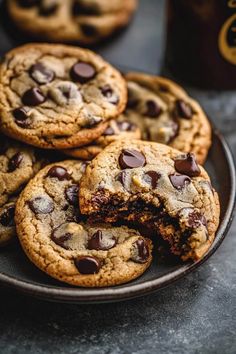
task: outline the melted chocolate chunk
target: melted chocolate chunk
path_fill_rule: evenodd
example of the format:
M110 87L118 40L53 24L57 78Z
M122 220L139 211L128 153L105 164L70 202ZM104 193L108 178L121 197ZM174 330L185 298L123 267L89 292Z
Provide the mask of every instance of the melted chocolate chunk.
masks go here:
M74 16L89 15L98 15L99 13L98 8L97 10L96 6L86 6L78 0L75 0L72 7L72 13Z
M107 101L115 105L119 103L119 97L115 94L113 90L110 86L110 84L109 86L108 84L104 86L100 89L104 97L105 97L109 100Z
M80 27L84 35L88 37L93 37L97 35L98 33L97 29L94 25L90 24L82 23L84 24L80 24Z
M193 211L193 212L189 214L188 222L188 226L192 228L197 228L202 225L205 225L203 226L207 227L207 222L205 216L200 213L196 211Z
M152 100L148 100L146 103L147 110L146 111L144 114L144 115L152 118L156 118L160 115L162 111L158 104L154 101Z
M98 273L101 267L101 263L99 259L94 257L87 256L83 256L81 257L77 257L79 258L75 259L75 265L80 273L83 274L94 274Z
M138 239L133 245L136 250L137 248L137 252L132 258L133 261L139 263L146 263L149 257L149 250L146 242L142 239Z
M93 202L95 206L100 207L102 205L107 204L109 200L107 196L105 195L103 191L102 190L99 194L99 192L95 195L92 197L92 202Z
M0 216L0 224L6 227L11 227L15 225L14 219L15 211L15 206L8 206L10 207L6 208Z
M24 156L23 155L23 154L19 152L17 153L9 160L8 167L8 172L12 172L16 170L20 165L22 161Z
M28 90L23 94L22 99L23 104L27 106L36 106L42 104L46 99L43 94L39 88L35 87Z
M177 113L179 117L187 119L191 119L192 117L193 112L191 106L183 100L180 99L176 101L176 107Z
M37 5L42 1L40 0L18 0L18 2L21 7L28 8L33 7Z
M46 214L51 213L54 209L54 205L52 199L48 197L37 197L34 199L29 201L28 203L30 208L34 213L39 214Z
M131 168L135 168L142 167L146 164L146 160L144 155L140 152L136 150L132 149L124 149L120 155L119 158L119 162L120 166L122 169Z
M29 73L32 79L40 85L43 84L49 83L54 80L55 76L55 74L51 69L47 68L44 64L40 63L35 63L37 64L32 65L29 71Z
M108 250L112 248L116 245L117 241L114 237L105 237L100 229L89 239L88 244L88 249L93 250Z
M70 248L64 243L68 241L72 238L72 235L70 233L66 233L62 235L61 235L58 237L57 233L58 229L62 226L59 226L59 227L53 230L51 236L52 241L54 242L61 247L68 250Z
M29 115L28 117L28 112L31 110L27 107L19 107L12 112L15 119L16 124L22 128L26 128L30 126L31 122Z
M60 166L54 166L48 171L47 176L48 177L57 178L59 181L68 180L72 177L71 176L65 168Z
M191 183L191 179L188 176L184 175L173 174L169 176L169 178L174 188L175 188L179 190L183 189L186 185Z
M74 185L69 186L65 191L65 195L67 200L69 203L70 204L74 206L78 206L79 204L79 200L78 196L79 190L79 186L74 184Z
M82 62L78 62L80 63L77 63L71 68L70 75L73 81L82 83L82 84L87 82L91 80L95 77L96 73L94 66L88 63Z
M144 176L144 180L151 185L154 190L157 186L157 183L161 176L161 174L160 174L155 171L149 171L147 172L146 172Z
M188 153L184 158L175 160L175 168L177 172L186 174L187 175L191 177L196 177L200 175L201 173L201 171L196 161L194 154L190 153Z
M126 172L125 171L121 171L117 176L117 180L124 186L125 186L126 174Z

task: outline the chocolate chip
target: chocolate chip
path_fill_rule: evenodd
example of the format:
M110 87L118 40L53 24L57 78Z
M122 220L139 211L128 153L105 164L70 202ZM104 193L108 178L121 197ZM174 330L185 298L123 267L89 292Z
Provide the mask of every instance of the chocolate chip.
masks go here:
M21 7L28 8L38 5L41 1L42 0L18 0L18 3Z
M99 13L99 12L95 5L91 6L87 6L82 3L78 0L75 0L72 7L72 13L74 16L89 15L98 15Z
M100 88L101 91L104 97L105 97L109 100L107 101L113 104L116 105L119 103L119 97L115 94L113 90L110 86L110 84L109 86L108 84Z
M102 205L107 204L109 200L107 196L101 191L101 192L93 196L92 197L92 203L93 203L95 207L99 208Z
M8 206L10 207L6 208L0 216L0 224L6 227L10 227L15 225L14 220L15 210L15 206Z
M126 121L121 121L123 122L117 122L117 126L118 126L120 131L134 131L137 127L136 125L130 122Z
M106 127L108 128L104 131L103 135L106 136L110 136L115 135L115 132L113 128L109 126L110 127Z
M57 233L59 232L57 232L61 226L59 226L59 227L53 230L51 236L52 241L54 242L61 247L68 250L69 248L66 244L66 242L70 240L72 238L72 234L68 233L66 233L62 235L58 236Z
M40 63L35 63L37 64L32 65L29 71L29 73L32 79L40 85L43 84L49 83L54 80L55 76L55 75L54 71L46 67L44 64Z
M188 119L192 118L193 111L190 105L184 101L180 99L176 101L176 108L178 116L182 118Z
M54 205L52 199L48 197L37 197L34 199L29 201L28 203L30 208L34 213L39 214L46 214L51 213L54 209Z
M40 15L45 17L53 15L57 10L58 9L58 5L55 1L55 3L51 3L51 4L44 5L44 3L41 4L39 9L39 13Z
M144 114L144 115L149 117L154 118L158 117L161 113L162 110L161 109L158 104L154 101L152 100L148 100L146 103L147 110L146 111Z
M145 240L141 239L138 239L133 245L134 249L134 253L132 257L132 259L134 262L141 263L146 263L149 257L149 249Z
M117 176L117 180L124 186L125 186L126 174L126 172L125 171L121 171Z
M80 24L80 27L84 35L88 37L93 37L97 35L98 33L97 29L94 25L90 24L88 24L82 23L84 24Z
M154 190L157 186L157 183L161 176L161 174L160 174L155 171L149 171L147 172L146 172L144 176L144 180L151 185Z
M197 228L202 225L205 225L203 226L207 227L207 222L205 216L200 213L196 211L193 211L193 212L189 214L188 219L188 226L192 228Z
M88 244L88 249L93 250L108 250L112 248L116 245L117 241L114 237L104 236L101 230L98 230L97 232L93 234L93 236L89 239Z
M28 106L36 106L42 104L44 101L45 103L45 98L43 94L39 88L35 87L28 90L23 94L22 100L23 104L27 105Z
M65 168L60 166L54 166L48 171L47 176L47 177L56 178L60 181L67 180L68 180L72 177L71 176Z
M19 152L17 153L9 160L8 167L8 172L12 172L16 170L20 165L23 159L23 157L22 153Z
M191 183L191 179L188 176L184 175L173 174L169 176L169 178L174 188L180 190L184 188L186 184L190 184Z
M79 186L77 185L72 185L70 186L66 189L65 194L67 200L70 204L74 206L78 206L79 204L78 194L79 192Z
M143 167L146 163L146 160L143 154L140 152L136 150L130 149L124 149L120 155L119 158L119 162L120 166L122 169L131 168Z
M75 265L81 274L94 274L98 273L101 267L101 263L100 260L94 257L86 256L82 256L75 259Z
M28 116L28 112L30 111L29 107L19 107L12 112L15 119L16 124L22 128L27 128L31 123L30 117Z
M96 73L95 67L91 65L91 64L83 62L78 62L80 63L77 63L71 68L70 75L73 81L82 83L82 84L87 82L91 80L95 77Z
M174 163L176 171L180 173L183 173L191 177L196 177L200 175L201 173L201 171L196 161L194 154L190 153L188 153L188 154L183 157L184 158L176 159Z

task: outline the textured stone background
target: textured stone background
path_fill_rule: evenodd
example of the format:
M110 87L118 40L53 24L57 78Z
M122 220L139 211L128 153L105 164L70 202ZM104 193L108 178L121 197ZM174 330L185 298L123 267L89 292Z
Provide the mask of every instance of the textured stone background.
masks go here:
M221 247L211 259L199 269L174 285L153 295L123 303L100 305L83 306L49 303L26 297L15 292L0 288L0 353L75 353L106 354L135 353L140 354L156 352L163 353L223 353L232 354L236 352L236 338L235 334L236 322L236 219L227 237ZM161 70L163 34L163 0L141 0L141 7L131 27L111 44L100 48L101 52L113 62L124 67L131 67L156 72ZM198 98L218 128L222 130L230 143L236 157L236 99L235 92L209 92L188 88L192 95ZM14 45L14 41L10 42L3 31L0 35L0 48Z

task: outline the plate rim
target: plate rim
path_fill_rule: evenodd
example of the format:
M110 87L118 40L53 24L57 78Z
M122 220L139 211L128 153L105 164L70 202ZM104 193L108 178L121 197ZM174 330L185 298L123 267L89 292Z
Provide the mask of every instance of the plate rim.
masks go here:
M222 220L213 243L208 251L201 260L193 263L186 263L180 268L170 273L165 274L160 277L137 284L127 283L126 287L118 288L113 287L89 289L82 288L53 288L47 285L42 285L32 284L31 282L17 279L16 277L10 276L0 272L0 285L2 285L32 296L49 301L86 304L122 301L146 295L163 288L175 282L196 269L214 254L223 241L227 234L233 219L234 213L234 208L236 200L236 175L234 158L230 148L225 138L218 130L213 127L212 134L215 135L221 144L225 155L229 170L230 180L230 196L224 218Z

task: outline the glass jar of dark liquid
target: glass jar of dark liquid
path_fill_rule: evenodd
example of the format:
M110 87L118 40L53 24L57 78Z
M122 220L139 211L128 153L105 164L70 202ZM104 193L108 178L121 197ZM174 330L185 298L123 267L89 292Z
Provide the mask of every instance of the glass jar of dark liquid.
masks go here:
M236 89L236 0L168 0L167 37L167 46L166 51L167 65L172 72L183 79L191 83L204 88L227 89Z

